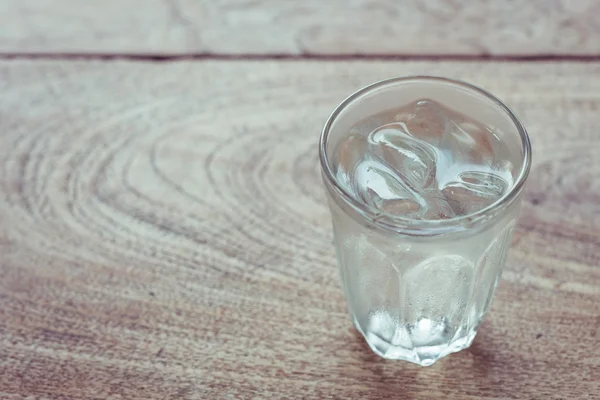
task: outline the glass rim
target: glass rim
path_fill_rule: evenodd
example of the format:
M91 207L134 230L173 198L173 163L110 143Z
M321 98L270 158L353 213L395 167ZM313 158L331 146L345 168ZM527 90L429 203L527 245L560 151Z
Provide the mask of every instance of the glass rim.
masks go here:
M431 236L463 230L466 224L470 225L490 219L497 215L512 203L523 188L531 168L531 143L525 128L511 109L495 96L489 92L479 87L460 80L435 76L416 75L385 79L366 86L354 92L339 104L329 116L320 135L319 146L319 157L323 176L326 181L345 202L369 220L372 224L385 230L404 234L422 236ZM522 165L514 183L500 198L491 204L473 213L447 219L433 220L417 220L383 212L354 198L337 180L327 157L326 147L332 125L342 111L352 104L359 100L361 96L380 88L397 84L412 82L419 82L448 83L468 90L491 101L510 118L517 130L520 138L523 151Z

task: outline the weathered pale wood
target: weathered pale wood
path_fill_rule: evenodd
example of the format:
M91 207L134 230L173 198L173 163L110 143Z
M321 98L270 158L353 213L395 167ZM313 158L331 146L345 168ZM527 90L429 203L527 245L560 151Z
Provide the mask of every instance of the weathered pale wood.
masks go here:
M487 63L307 62L189 62L153 64L116 62L42 62L8 61L0 65L0 398L216 399L221 398L343 398L552 399L597 398L600 391L600 203L600 79L600 63ZM352 91L379 78L410 73L442 74L466 79L496 93L515 109L531 132L534 149L534 166L509 261L491 311L472 347L426 368L378 359L351 328L337 276L329 218L319 178L316 145L322 123L336 104Z
M188 54L193 53L264 54L464 54L468 55L491 54L529 55L534 54L600 54L600 2L593 0L524 0L520 1L418 0L397 1L381 0L284 1L280 0L106 0L99 2L72 0L3 0L0 4L0 53L101 53Z

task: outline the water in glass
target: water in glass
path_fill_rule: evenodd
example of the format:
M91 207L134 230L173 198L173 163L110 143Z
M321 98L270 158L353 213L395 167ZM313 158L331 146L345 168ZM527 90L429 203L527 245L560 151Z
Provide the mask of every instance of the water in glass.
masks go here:
M424 365L430 365L442 356L470 345L482 315L487 311L504 261L513 223L501 224L479 240L472 238L463 250L455 241L445 246L443 241L430 244L406 241L388 240L383 236L366 234L364 229L353 222L334 217L338 255L348 303L354 323L374 351L383 357L408 360ZM514 184L515 169L511 163L508 149L492 128L429 99L421 99L402 107L375 114L355 124L337 147L333 161L336 180L354 199L373 208L381 219L401 217L412 220L444 220L469 215L484 209L502 197Z

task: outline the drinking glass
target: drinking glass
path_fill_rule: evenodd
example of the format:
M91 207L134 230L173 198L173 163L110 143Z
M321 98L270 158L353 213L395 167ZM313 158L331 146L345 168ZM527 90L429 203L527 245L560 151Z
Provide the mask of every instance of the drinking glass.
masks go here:
M342 102L330 116L322 132L319 149L322 174L333 223L334 241L344 293L352 321L374 352L384 358L404 360L426 366L451 353L468 347L472 342L484 315L488 311L506 259L511 237L519 211L523 189L531 165L531 150L528 136L524 128L512 111L493 95L479 88L463 82L444 78L419 76L385 80L361 89ZM496 202L474 213L449 219L431 220L412 220L405 217L387 215L384 219L378 210L356 199L336 177L335 153L354 125L368 117L425 98L430 99L492 128L497 140L502 141L508 150L506 160L499 160L510 165L514 183Z

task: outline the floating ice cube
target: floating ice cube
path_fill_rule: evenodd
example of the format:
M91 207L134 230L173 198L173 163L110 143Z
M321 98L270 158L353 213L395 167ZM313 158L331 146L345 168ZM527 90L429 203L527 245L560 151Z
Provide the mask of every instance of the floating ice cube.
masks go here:
M352 171L365 154L367 147L367 142L365 136L357 135L350 135L345 137L339 147L337 165L336 177L340 185L344 187L347 191L352 192Z
M407 126L403 123L394 123L385 125L373 131L368 138L368 151L376 155L386 162L388 166L394 169L398 175L402 176L407 184L416 190L429 186L433 180L435 168L435 153L427 143L417 139L408 133Z
M360 200L383 211L391 213L407 213L419 211L424 204L423 199L398 176L395 171L379 161L375 159L364 159L358 164L354 170L354 180L355 190Z
M402 112L395 115L395 120L406 124L409 132L414 136L424 140L433 145L437 145L441 138L448 128L449 121L443 109L436 103L426 99L410 104L403 108Z
M482 165L492 165L494 160L493 141L497 140L489 130L473 122L466 122L458 123L451 121L447 130L441 138L439 146L446 156L450 158L453 163L476 163Z
M344 169L348 173L356 163L362 158L366 151L367 145L365 137L360 135L349 135L343 139L343 141L340 146L338 158L338 168Z
M435 187L433 187L425 190L421 193L427 205L422 217L424 219L430 220L449 219L455 217L456 215L453 209L449 204L443 193Z
M419 204L412 200L408 199L388 199L386 200L380 199L377 204L377 208L387 213L397 215L404 215L409 214L413 215L420 211L421 207Z
M448 183L442 190L446 200L457 215L466 215L482 209L490 205L496 201L505 193L509 186L507 181L493 172L473 171L466 171L458 174L458 180Z

